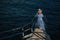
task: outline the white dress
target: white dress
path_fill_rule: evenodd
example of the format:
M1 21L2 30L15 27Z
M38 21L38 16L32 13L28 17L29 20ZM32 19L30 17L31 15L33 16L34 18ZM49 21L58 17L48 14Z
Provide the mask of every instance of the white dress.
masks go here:
M43 18L43 14L36 14L37 19L37 23L40 28L41 29L45 30L44 22L42 18Z

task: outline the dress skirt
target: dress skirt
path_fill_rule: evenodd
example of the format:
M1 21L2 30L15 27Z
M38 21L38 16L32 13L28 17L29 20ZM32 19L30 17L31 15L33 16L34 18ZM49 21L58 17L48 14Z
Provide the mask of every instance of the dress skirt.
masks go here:
M43 19L41 20L42 19L38 19L37 22L38 25L40 29L46 30L45 29L45 27Z

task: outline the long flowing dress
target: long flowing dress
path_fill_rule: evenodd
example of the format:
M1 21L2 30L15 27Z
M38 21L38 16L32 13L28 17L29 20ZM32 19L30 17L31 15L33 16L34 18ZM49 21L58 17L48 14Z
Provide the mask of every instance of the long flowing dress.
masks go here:
M43 18L44 17L43 14L36 14L37 19L37 23L40 29L46 30L45 29Z

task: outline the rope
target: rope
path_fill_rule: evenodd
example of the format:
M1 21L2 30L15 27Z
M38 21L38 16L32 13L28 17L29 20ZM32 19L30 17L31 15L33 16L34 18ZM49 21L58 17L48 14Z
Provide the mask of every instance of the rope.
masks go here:
M4 39L12 37L23 33L15 33L17 34L12 34L12 35L0 38L0 39Z

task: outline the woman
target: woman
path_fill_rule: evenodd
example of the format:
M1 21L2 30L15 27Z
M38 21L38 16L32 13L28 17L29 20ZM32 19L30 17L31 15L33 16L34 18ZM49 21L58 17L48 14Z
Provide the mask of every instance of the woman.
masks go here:
M42 10L40 9L38 9L38 11L36 15L35 15L37 18L37 23L39 28L43 30L45 30L45 27L43 19L44 15L43 17Z

